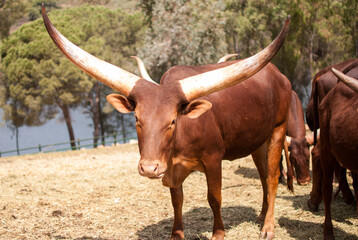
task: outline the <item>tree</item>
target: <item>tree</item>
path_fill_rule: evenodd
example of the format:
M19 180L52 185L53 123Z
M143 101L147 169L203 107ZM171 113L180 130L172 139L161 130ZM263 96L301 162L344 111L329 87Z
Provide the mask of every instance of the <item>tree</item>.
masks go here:
M225 5L219 1L212 1L208 0L202 1L197 0L189 1L182 0L180 1L169 1L161 0L148 4L153 10L143 9L149 14L151 14L151 27L147 31L143 47L139 49L138 55L142 57L152 77L158 80L166 70L175 65L179 65L183 64L190 65L199 65L216 62L222 55L226 54L226 47L224 27L225 21L223 14Z
M0 0L0 20L1 18L0 25L0 39L2 39L8 36L9 35L10 27L19 19L23 16L26 9L26 1L24 0Z
M57 9L61 8L57 5L57 1L55 0L31 0L28 4L28 17L30 21L33 21L41 17L41 6L43 2L46 7L47 12L49 12L53 10L53 9Z
M231 51L238 51L241 57L246 57L252 55L273 39L277 34L283 21L287 15L291 15L290 31L284 45L272 62L288 77L292 84L293 88L298 94L305 107L309 96L312 78L318 70L329 65L354 57L354 49L356 36L355 23L357 20L357 1L347 0L342 1L304 0L290 1L276 0L268 2L263 0L242 0L238 1L228 0L226 3L226 12L227 20L226 31L228 44Z
M30 126L39 125L54 117L60 109L66 122L73 148L75 147L74 137L69 109L79 106L89 95L93 88L95 80L84 73L70 62L55 46L44 28L42 20L40 19L23 26L1 44L2 68L5 76L3 84L7 96L6 103L3 107L9 120L16 122L20 119L18 126L26 125ZM51 12L50 17L59 30L73 42L89 52L105 60L124 67L130 66L134 67L132 63L122 64L124 58L129 59L129 55L135 53L135 48L138 43L136 34L142 29L140 14L127 14L120 10L112 11L106 8L86 5L80 7Z

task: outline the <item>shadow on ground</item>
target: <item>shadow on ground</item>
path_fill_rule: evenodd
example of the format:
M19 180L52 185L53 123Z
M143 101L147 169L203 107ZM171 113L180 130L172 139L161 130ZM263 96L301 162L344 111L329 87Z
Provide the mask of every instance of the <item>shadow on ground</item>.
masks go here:
M297 239L323 239L323 225L321 224L314 223L310 222L306 222L298 220L294 220L284 217L280 217L282 218L279 218L278 222L281 228L285 228L292 238ZM346 232L338 228L334 228L334 234L336 238L336 239L345 240L351 240L355 239L356 240L358 239L357 235L353 235Z
M72 240L108 240L110 239L101 238L91 237L83 236L85 237L75 238ZM68 237L58 236L54 236L50 239L62 240L60 239L68 239Z
M349 205L344 202L342 197L338 196L335 200L332 196L331 209L332 219L338 222L341 222L346 224L350 224L352 223L346 219L348 219L357 217L357 213L355 205ZM301 209L305 211L309 211L316 215L324 217L324 206L323 201L319 206L319 207L318 211L312 211L308 208L307 201L310 197L310 195L301 195L281 196L277 195L276 199L277 198L281 198L289 201L292 202L292 206L297 210L297 209Z
M237 170L235 170L235 174L240 175L245 178L257 179L261 179L259 177L259 174L256 168L252 168L244 167L239 166Z
M193 209L183 215L184 229L185 239L190 240L209 240L203 233L209 232L211 236L213 221L213 216L212 212L210 208L201 207ZM253 208L240 206L234 207L227 207L222 208L222 215L226 230L228 230L238 225L243 222L255 222L257 218L257 214ZM168 218L156 223L148 226L141 230L136 233L139 239L143 240L162 239L169 239L171 234L171 230L173 222L173 218Z

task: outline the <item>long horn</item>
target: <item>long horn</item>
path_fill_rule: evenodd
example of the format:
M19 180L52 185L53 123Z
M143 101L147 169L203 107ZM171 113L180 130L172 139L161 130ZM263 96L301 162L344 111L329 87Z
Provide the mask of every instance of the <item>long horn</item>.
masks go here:
M137 61L138 67L142 78L143 78L156 84L158 84L153 80L152 80L147 71L145 66L143 62L139 57L135 56L130 56Z
M59 49L76 65L85 72L96 79L108 86L114 89L127 96L129 95L139 77L133 74L113 65L94 56L86 52L77 46L72 43L61 34L53 25L47 16L44 4L42 4L42 16L47 30L52 39Z
M282 45L289 29L290 17L289 15L280 33L272 43L255 55L243 60L237 62L228 66L193 76L180 80L179 83L186 98L190 101L209 94L226 88L232 86L245 80L253 75L263 68L276 54Z
M356 79L352 77L346 75L340 71L334 68L331 69L334 74L346 85L351 88L351 89L357 93L358 93L358 79Z
M239 55L237 54L229 54L227 55L226 55L220 58L218 62L217 63L225 62L226 61L232 57L237 56Z

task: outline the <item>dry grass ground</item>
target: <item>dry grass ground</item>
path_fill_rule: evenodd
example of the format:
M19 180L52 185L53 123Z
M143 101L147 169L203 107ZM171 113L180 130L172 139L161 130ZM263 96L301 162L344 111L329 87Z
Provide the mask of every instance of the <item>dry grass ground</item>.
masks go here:
M0 158L0 239L95 239L99 240L110 239L139 239L144 240L169 239L173 217L169 190L161 185L160 181L140 177L137 171L139 156L136 145L124 145L117 147L108 147L95 150L85 150L63 153L40 154L17 157ZM226 230L226 239L258 239L260 224L256 222L261 206L262 192L257 172L250 157L230 162L225 160L223 167L222 211ZM284 185L279 185L275 209L276 225L276 239L322 239L322 225L324 217L323 204L317 213L310 212L306 204L310 191L311 185L302 187L295 184L295 194L291 194ZM186 239L210 239L212 224L212 214L206 199L206 184L204 174L194 173L184 183L185 204L183 209ZM336 239L358 239L358 221L355 207L344 204L340 196L332 204L333 224L335 228Z

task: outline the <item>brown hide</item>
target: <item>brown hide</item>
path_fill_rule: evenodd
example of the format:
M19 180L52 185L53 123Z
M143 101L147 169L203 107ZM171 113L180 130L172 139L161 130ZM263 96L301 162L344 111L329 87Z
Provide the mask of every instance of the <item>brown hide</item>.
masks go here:
M296 175L297 182L301 185L306 185L310 181L309 162L310 155L309 151L309 147L306 141L306 132L302 105L296 93L292 91L290 108L288 117L287 130L287 134L291 139L289 147L290 154L289 158L294 167Z
M331 69L332 67L344 73L346 73L353 68L357 67L358 63L358 59L351 59L335 65L329 66L319 71L315 76L312 82L311 96L306 110L306 120L309 127L312 131L319 129L318 112L318 106L323 99L326 95L338 82L338 78L332 73Z
M205 100L212 103L212 108L206 112L199 118L193 119L178 114L178 107L181 103L180 99L174 98L168 89L161 97L156 87L151 88L151 84L143 81L146 87L141 86L135 87L128 99L136 99L137 104L135 111L136 116L141 122L141 127L137 127L141 157L142 160L154 160L164 165L174 158L176 163L168 163L173 169L168 169L163 181L168 187L178 187L187 175L180 172L189 173L194 170L203 170L201 161L208 152L217 154L220 158L232 160L248 155L261 146L272 133L273 128L283 123L286 118L286 110L290 94L286 92L290 87L288 81L277 69L274 65L268 64L265 68L244 82L199 99ZM164 86L169 83L186 77L192 74L196 74L233 63L227 61L226 63L195 67L188 67L178 66L171 69L164 75L159 86ZM167 141L165 134L162 140L158 138L164 130L176 118L177 123L175 129L175 136L171 139L170 146L165 146ZM161 121L154 121L157 117L161 115ZM176 171L178 167L182 171ZM181 176L173 176L174 173ZM165 154L162 149L166 149Z
M326 96L321 103L319 107L320 135L320 158L322 170L323 182L323 196L325 207L325 215L324 234L326 239L333 239L333 228L331 220L330 204L332 193L332 186L334 167L337 162L344 167L350 169L354 174L358 174L358 163L357 159L358 153L358 126L357 122L358 116L358 94L341 82L339 82ZM358 78L358 69L352 69L347 74L349 77Z

